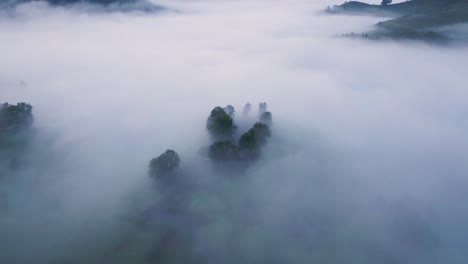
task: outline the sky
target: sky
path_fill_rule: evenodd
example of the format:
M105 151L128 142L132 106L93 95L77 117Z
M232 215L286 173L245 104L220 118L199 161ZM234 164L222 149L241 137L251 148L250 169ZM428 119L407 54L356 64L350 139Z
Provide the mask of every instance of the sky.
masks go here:
M170 241L165 251L197 256L208 263L230 263L236 257L247 263L309 263L314 261L324 263L441 263L466 263L466 223L468 216L465 204L467 181L467 121L466 64L468 54L466 46L438 46L415 42L378 42L334 38L336 34L367 31L384 18L360 16L329 16L319 12L335 1L278 0L230 1L157 1L172 10L156 14L87 12L80 9L51 8L39 3L24 5L17 10L17 17L0 17L0 88L2 101L12 103L24 101L34 105L34 140L20 169L2 176L0 192L2 199L0 222L0 263L157 263L161 240ZM242 173L215 167L203 153L211 141L204 125L212 107L233 104L239 114L245 102L256 104L266 101L273 115L272 136L259 161ZM191 209L208 222L199 226L191 221L191 217L160 218L142 227L138 224L147 210L158 206L166 190L147 176L148 161L169 148L176 150L182 159L181 172L199 183L189 198ZM169 253L162 263L177 263ZM244 122L238 113L235 122Z

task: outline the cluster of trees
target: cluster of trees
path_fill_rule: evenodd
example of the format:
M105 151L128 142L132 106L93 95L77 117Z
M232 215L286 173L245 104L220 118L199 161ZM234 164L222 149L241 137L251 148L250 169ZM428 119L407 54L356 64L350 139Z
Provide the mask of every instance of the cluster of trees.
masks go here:
M271 112L267 111L268 107L266 103L260 103L258 116L260 122L256 122L251 129L241 135L237 142L234 137L234 133L238 127L234 123L233 117L235 112L233 107L229 105L225 108L215 107L212 111L207 121L207 129L215 142L209 147L209 157L215 161L250 161L260 157L261 148L267 141L271 134L270 126L272 121L272 116ZM247 103L244 107L243 111L243 115L248 115L251 110L251 104Z
M260 102L258 110L258 120L249 130L243 133L237 140L235 136L238 128L234 121L235 113L235 108L231 105L224 107L216 106L211 112L206 122L206 126L213 143L209 146L208 155L210 159L217 162L226 161L252 161L258 158L261 153L261 149L267 142L271 135L272 114L268 110L268 105ZM149 173L150 177L159 178L167 178L176 173L180 163L180 159L178 154L173 150L169 149L149 162ZM251 103L246 103L243 109L242 116L246 117L250 114L252 107Z
M32 125L34 120L32 111L33 107L29 104L21 102L14 105L10 105L9 103L5 103L1 104L0 109L0 131L17 131L22 130L28 128Z
M32 125L34 120L32 111L33 107L29 104L21 102L14 105L7 103L0 104L0 175L5 174L5 170L17 168L19 163L21 163L22 158L25 154L25 151L31 139L31 134L29 129Z
M370 37L368 33L356 33L353 32L349 33L344 33L334 36L337 38L342 38L359 39L365 39L376 38L372 36L371 35Z
M157 157L152 159L149 164L149 173L150 177L166 177L171 175L175 173L180 163L180 158L178 154L173 150L169 149Z

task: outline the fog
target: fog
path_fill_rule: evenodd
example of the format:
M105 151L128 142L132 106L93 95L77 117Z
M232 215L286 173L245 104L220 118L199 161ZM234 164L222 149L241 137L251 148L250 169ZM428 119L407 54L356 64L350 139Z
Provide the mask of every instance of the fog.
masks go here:
M466 81L468 54L467 46L439 46L416 42L379 42L333 38L335 34L366 31L383 18L361 16L328 16L319 12L327 6L342 3L334 1L279 0L231 1L158 1L170 10L154 14L130 13L91 13L78 9L53 8L42 4L27 4L20 7L14 17L0 17L0 103L28 102L34 106L34 139L19 168L0 176L0 263L391 263L467 263L468 210L464 202L467 198L468 98ZM273 115L272 136L258 160L243 171L216 167L202 152L211 143L204 124L212 108L231 104L236 107L236 122L246 101L252 103L256 111L258 102L267 102ZM185 194L195 215L145 217L162 199L167 190L148 176L148 161L167 149L175 149L182 159L180 168L188 183L197 182Z

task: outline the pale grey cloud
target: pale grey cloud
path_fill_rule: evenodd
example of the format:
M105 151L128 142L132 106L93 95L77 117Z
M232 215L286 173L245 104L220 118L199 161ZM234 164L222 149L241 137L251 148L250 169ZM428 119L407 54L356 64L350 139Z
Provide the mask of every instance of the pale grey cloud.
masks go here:
M220 202L202 195L198 198L208 214L215 214L216 221L200 229L193 229L190 238L196 253L217 262L230 263L233 255L254 263L271 261L343 263L347 262L438 263L440 259L452 263L464 263L466 238L463 224L468 216L464 208L467 166L466 161L467 108L466 75L467 48L430 46L422 43L372 42L330 38L337 33L367 31L380 18L351 16L326 16L317 12L334 1L163 1L159 3L180 11L158 15L90 14L59 8L25 7L22 16L0 20L0 79L1 101L33 103L39 140L36 152L48 165L32 164L2 186L7 208L0 220L4 258L10 263L99 263L112 261L119 263L152 263L149 254L158 236L152 228L140 229L132 222L140 212L153 205L151 181L146 174L148 160L169 148L177 149L182 159L182 168L209 182L220 178L198 152L209 142L204 123L212 106L233 104L239 113L244 103L268 102L274 118L273 137L261 160L246 172L238 190L227 183L220 184L232 206L229 210ZM237 209L246 214L248 225L240 224L243 218L230 211ZM284 244L290 244L292 249L276 250Z

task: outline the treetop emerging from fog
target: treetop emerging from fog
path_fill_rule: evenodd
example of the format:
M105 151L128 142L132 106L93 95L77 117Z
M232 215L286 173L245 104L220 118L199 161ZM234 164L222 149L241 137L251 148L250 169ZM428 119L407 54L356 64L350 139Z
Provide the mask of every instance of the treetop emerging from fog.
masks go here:
M233 120L232 115L234 115L234 109L231 105L225 108L230 112L228 114L223 108L218 106L213 109L210 114L208 118L206 126L211 136L215 139L220 140L222 139L227 140L231 138L235 131L236 127Z
M209 133L212 142L208 149L207 156L214 162L218 164L224 164L223 162L240 162L247 164L254 161L260 157L262 148L267 142L271 135L270 125L272 120L272 114L267 111L268 107L266 103L260 103L258 109L257 119L254 123L253 126L241 135L236 135L238 126L234 123L235 109L231 104L224 107L217 106L212 109L206 123L206 127ZM169 149L156 158L151 159L149 166L149 176L158 178L167 176L174 173L178 168L180 161L179 155L173 150ZM243 114L237 119L244 124L251 121L249 114L252 105L248 102L244 107Z
M268 107L266 103L259 103L258 114L259 121L254 124L253 127L241 135L237 142L233 136L234 130L229 130L229 132L222 135L224 137L216 136L215 131L226 131L225 127L232 128L238 128L233 122L233 118L227 118L233 116L235 111L233 107L229 104L226 108L216 107L212 110L210 117L208 119L208 130L213 137L214 142L209 148L208 156L215 161L252 161L256 159L260 156L262 146L266 143L268 138L271 136L270 125L272 120L272 116L270 112L267 111ZM242 118L248 118L251 108L251 104L248 103L244 106ZM221 120L228 119L228 122L213 121L219 118ZM225 112L224 109L229 110L230 115Z
M32 112L33 107L29 104L22 102L15 105L11 105L7 103L3 103L0 107L0 130L18 130L28 128L32 125L34 119Z
M175 172L175 171L178 167L180 163L180 159L178 154L173 150L168 149L166 151L156 158L154 158L150 161L149 168L149 173L151 177L168 176L166 175L171 174Z

